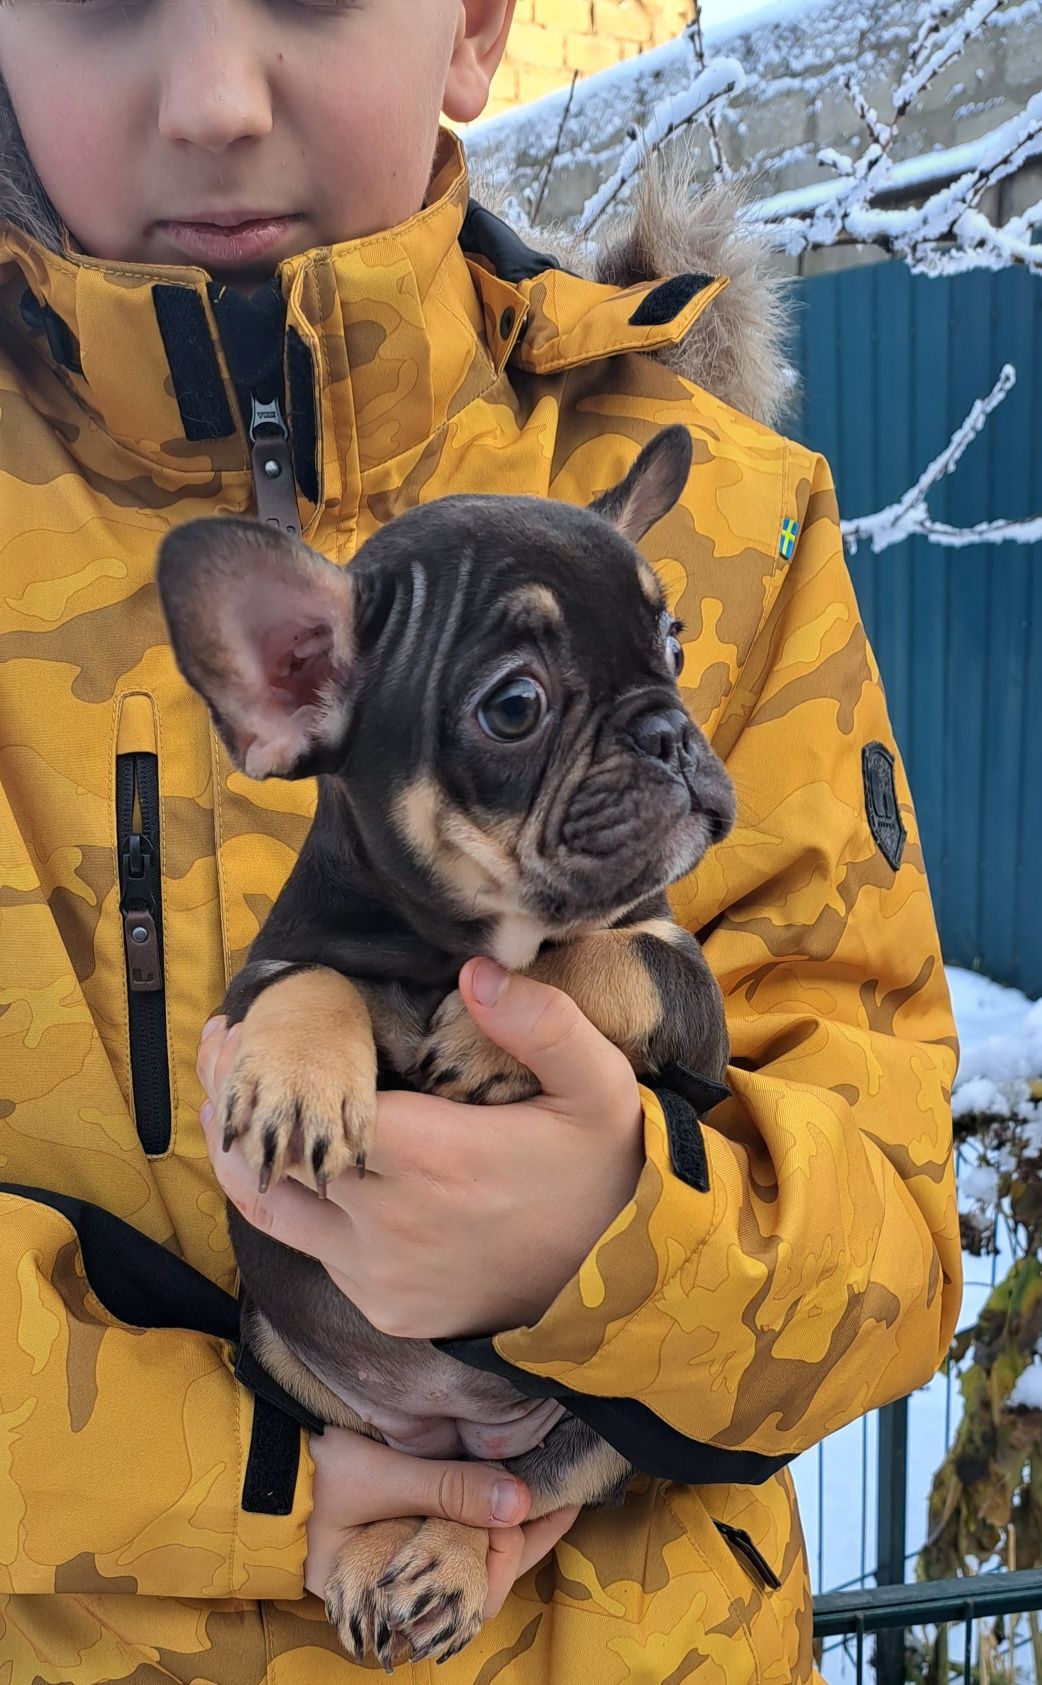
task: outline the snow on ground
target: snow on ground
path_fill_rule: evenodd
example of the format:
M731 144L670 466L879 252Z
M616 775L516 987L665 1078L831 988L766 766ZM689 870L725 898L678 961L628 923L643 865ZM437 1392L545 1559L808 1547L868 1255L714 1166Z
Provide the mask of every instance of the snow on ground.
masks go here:
M813 1590L826 1592L871 1581L876 1557L875 1509L878 1420L875 1415L847 1426L792 1464L810 1560ZM996 1093L1020 1092L1025 1076L1042 1076L1042 1004L975 974L950 967L947 972L961 1045L960 1075L956 1085L956 1105L962 1085L986 1081ZM924 1534L928 1496L932 1477L958 1425L962 1403L954 1379L941 1374L909 1401L908 1488L906 1518L909 1578ZM973 1323L994 1285L1007 1271L1012 1258L1004 1235L1000 1230L996 1257L965 1257L965 1289L959 1327ZM829 1685L844 1685L855 1677L852 1664L837 1642L826 1653L823 1670ZM967 1160L958 1177L963 1199L987 1195L981 1180L988 1173ZM1042 1361L1021 1378L1022 1404L1042 1396Z

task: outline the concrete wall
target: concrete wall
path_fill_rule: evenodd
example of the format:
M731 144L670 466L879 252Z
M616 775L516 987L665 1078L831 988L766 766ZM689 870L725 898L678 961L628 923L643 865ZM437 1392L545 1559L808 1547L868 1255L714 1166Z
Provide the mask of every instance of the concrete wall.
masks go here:
M920 7L908 0L794 0L771 22L754 29L707 30L707 52L737 58L748 76L745 91L734 100L723 125L723 144L729 161L757 198L827 179L815 156L824 145L858 153L865 137L843 82L850 73L884 119L891 111L890 91L903 74ZM970 42L961 57L941 72L906 119L894 149L894 158L917 156L970 141L1021 110L1042 81L1042 0L1008 0ZM577 84L538 221L574 223L588 199L616 167L621 152L662 98L687 86L696 71L690 41L684 36ZM468 153L480 174L490 177L523 225L534 206L569 96L562 90L531 105L471 127L465 134ZM1042 199L1042 170L1037 162L1007 182L987 209L991 215L1011 215ZM876 252L845 248L803 260L804 272L878 259ZM695 126L686 135L695 180L708 180L712 169L702 130Z

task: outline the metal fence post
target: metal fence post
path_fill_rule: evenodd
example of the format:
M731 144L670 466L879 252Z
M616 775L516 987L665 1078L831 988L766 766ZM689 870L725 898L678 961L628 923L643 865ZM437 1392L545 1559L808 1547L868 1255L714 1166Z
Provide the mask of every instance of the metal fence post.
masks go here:
M877 1585L901 1585L905 1578L907 1474L908 1402L905 1397L879 1411L877 1506L877 1558L876 1579ZM876 1642L876 1685L904 1685L904 1631L900 1628L878 1632Z

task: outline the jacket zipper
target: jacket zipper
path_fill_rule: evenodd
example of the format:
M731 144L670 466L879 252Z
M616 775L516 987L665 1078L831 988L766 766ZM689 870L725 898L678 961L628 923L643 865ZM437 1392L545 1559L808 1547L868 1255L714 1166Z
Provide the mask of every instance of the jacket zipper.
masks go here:
M746 1531L720 1521L714 1521L716 1528L733 1549L754 1572L765 1588L771 1590L779 1590L781 1585L780 1579L767 1562L750 1536Z
M300 538L300 518L297 504L294 472L288 432L281 406L277 398L269 402L260 400L254 392L251 396L251 417L249 430L254 488L258 520L296 538Z
M155 1156L169 1150L171 1131L170 1077L167 1040L165 984L162 955L162 909L159 849L159 785L157 756L152 753L129 753L116 755L116 816L120 887L127 975L131 1081L136 1129L146 1153Z

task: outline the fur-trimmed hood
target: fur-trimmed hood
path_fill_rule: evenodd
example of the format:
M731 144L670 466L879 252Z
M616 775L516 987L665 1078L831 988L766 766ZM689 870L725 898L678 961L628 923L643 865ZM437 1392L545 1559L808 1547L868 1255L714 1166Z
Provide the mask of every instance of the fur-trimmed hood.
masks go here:
M779 271L773 249L763 232L742 216L744 198L737 186L718 184L699 192L692 192L690 161L681 149L670 157L648 156L629 206L604 224L596 239L585 239L562 224L531 228L511 221L509 206L480 168L471 170L473 196L507 221L522 240L555 258L567 270L604 283L626 287L691 271L728 277L728 286L697 319L681 343L653 353L677 372L738 410L776 427L792 404L797 377L785 351L790 327L789 282Z

